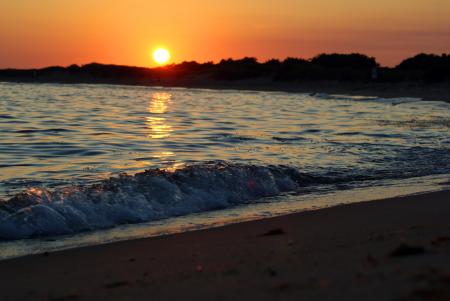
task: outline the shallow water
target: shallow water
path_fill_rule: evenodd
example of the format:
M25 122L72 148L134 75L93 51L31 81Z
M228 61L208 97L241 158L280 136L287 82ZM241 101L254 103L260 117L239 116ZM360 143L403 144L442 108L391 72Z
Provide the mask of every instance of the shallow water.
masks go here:
M388 99L319 94L313 95L276 92L232 91L100 85L21 84L0 83L0 197L8 201L0 204L0 238L19 238L43 235L63 234L111 227L121 224L143 222L257 202L261 199L291 193L311 194L327 184L329 191L366 186L369 180L391 180L450 173L450 105L443 102L427 102L408 98ZM132 175L147 169L152 170L135 177L118 174L125 173ZM116 176L113 180L103 181L110 176Z
M183 216L136 224L121 225L113 228L54 237L42 237L9 241L0 241L0 260L28 255L65 250L74 248L105 244L127 240L145 238L218 227L241 222L261 219L305 211L318 210L329 207L388 198L450 189L449 175L430 176L389 181L382 181L371 182L368 187L360 187L344 190L329 190L323 189L314 193L286 195L263 199L257 203L241 205L221 210L202 212Z

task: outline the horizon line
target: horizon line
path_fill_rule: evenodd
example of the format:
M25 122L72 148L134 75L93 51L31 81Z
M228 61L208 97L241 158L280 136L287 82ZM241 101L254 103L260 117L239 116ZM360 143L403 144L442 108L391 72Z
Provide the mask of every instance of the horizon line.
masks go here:
M375 56L371 56L360 52L323 52L309 58L291 56L287 56L283 59L279 58L272 58L264 60L260 60L255 56L246 56L235 58L233 57L223 58L217 61L212 60L208 61L184 60L180 62L172 62L164 65L152 66L147 66L131 65L124 63L106 63L98 61L93 61L85 63L78 63L64 64L43 65L39 67L28 67L24 68L18 67L0 67L0 70L12 69L15 70L27 70L42 69L54 67L68 68L75 65L80 67L92 64L106 65L115 66L130 67L152 69L157 69L180 65L184 63L211 64L219 64L223 61L231 60L236 61L247 59L255 59L257 63L264 64L271 61L278 61L281 63L288 59L293 59L304 60L309 62L315 58L324 55L362 55L368 57L366 58L374 59L378 67L383 68L396 68L403 62L408 59L416 57L420 55L439 56L437 57L450 56L450 53L439 53L420 52L414 55L406 57L397 64L391 66L381 65Z

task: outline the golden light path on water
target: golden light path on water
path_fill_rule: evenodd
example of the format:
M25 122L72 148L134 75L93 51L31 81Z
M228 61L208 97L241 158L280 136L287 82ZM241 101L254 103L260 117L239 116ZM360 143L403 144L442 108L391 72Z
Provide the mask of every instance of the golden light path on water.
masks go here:
M152 94L151 100L148 109L150 115L147 119L147 124L150 130L148 137L153 139L157 139L168 138L173 130L167 119L163 114L167 112L171 99L171 94L163 92L158 92Z
M168 112L171 102L172 98L172 94L165 92L155 92L157 93L152 93L150 102L148 107L148 111L151 115L146 118L146 123L150 131L147 136L152 139L166 139L170 137L173 129L168 118L164 117L164 114ZM171 157L176 156L174 152L167 150L168 151L163 151L155 155L155 157L161 160L166 160ZM185 164L179 162L175 162L170 166L164 169L167 171L174 171L179 168L183 167Z

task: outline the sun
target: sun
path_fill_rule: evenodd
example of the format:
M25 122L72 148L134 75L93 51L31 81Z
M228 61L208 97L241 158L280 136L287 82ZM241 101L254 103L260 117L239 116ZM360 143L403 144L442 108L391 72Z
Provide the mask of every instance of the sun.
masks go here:
M157 48L153 53L153 58L155 62L161 65L162 65L168 62L170 58L170 54L168 50L164 48Z

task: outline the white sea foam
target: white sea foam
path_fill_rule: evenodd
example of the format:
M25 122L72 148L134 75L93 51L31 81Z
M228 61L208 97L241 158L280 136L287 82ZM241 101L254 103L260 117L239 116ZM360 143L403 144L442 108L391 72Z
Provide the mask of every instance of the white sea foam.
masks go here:
M143 222L197 212L218 209L255 201L264 197L274 196L284 192L292 191L319 180L304 174L291 167L275 166L236 165L223 163L212 163L191 166L172 172L157 170L151 170L131 176L123 175L117 178L112 178L97 185L86 187L73 187L51 191L36 188L28 190L0 204L0 239L15 239L35 236L65 234L111 227L122 224Z

